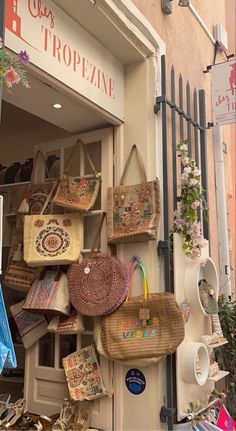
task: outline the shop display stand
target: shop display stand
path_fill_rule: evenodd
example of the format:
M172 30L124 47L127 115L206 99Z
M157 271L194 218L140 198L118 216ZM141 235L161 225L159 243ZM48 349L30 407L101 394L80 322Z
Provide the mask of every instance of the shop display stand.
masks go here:
M210 317L205 311L201 303L199 294L198 281L204 277L212 284L218 300L219 287L218 278L215 266L209 255L209 249L207 246L202 252L201 258L192 259L187 258L182 247L183 243L182 237L178 234L174 234L174 248L173 252L174 264L174 272L175 294L176 300L179 305L187 300L190 304L190 316L188 321L185 325L185 338L178 348L176 354L176 370L177 392L177 420L179 421L189 416L190 402L203 403L204 407L201 411L205 410L209 406L208 399L215 386L215 382L225 377L229 371L219 371L214 377L208 377L209 365L209 354L215 348L224 345L227 341L210 345L205 345L202 340L203 335L211 334L211 324Z

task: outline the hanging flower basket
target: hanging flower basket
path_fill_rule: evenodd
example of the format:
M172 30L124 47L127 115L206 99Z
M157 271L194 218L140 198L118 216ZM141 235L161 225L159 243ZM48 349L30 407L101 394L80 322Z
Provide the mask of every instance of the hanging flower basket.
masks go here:
M3 48L3 42L0 37L0 83L4 83L10 93L13 85L20 83L27 89L30 88L29 83L27 79L26 72L23 66L29 62L29 56L26 51L22 51L17 55L11 54Z

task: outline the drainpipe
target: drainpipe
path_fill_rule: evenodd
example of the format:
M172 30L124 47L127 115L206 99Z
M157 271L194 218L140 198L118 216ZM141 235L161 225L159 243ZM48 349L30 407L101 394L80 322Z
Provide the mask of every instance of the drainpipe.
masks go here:
M216 41L209 30L204 22L200 16L197 12L195 8L193 7L191 3L190 3L188 7L191 12L205 32L211 41L214 46L216 43Z
M218 226L219 248L220 276L220 289L219 293L225 295L226 299L231 299L231 283L229 245L228 233L227 216L227 209L225 187L224 164L223 146L222 133L222 128L216 125L213 129L213 139L214 153L215 173L216 193L217 209L217 222Z

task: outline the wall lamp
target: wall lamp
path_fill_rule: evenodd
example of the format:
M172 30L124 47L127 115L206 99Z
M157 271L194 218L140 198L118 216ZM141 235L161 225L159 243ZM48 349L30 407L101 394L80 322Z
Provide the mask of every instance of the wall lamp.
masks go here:
M161 7L163 12L167 15L172 13L172 1L174 0L161 0ZM184 7L188 7L190 4L190 0L179 0L178 5L179 6Z

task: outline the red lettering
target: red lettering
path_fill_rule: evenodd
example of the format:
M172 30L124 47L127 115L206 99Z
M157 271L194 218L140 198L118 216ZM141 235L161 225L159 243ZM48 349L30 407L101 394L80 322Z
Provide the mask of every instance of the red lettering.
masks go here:
M94 79L96 70L96 66L94 65L92 66L91 64L92 68L92 72L90 81L93 85L93 82L95 86L96 84L96 80L94 83Z
M82 74L83 78L86 78L84 79L89 80L88 69L89 64L89 60L88 60L84 57L83 56L82 63Z
M73 53L73 70L76 71L78 63L79 65L80 63L80 56L78 52L74 50Z
M108 94L107 87L107 74L106 76L104 72L102 72L102 82L105 94Z
M109 96L113 98L114 99L115 99L114 90L114 86L115 84L114 79L113 81L110 77L109 80Z
M40 19L45 17L50 19L50 27L53 28L54 28L55 23L54 20L55 18L51 10L49 9L45 6L43 8L42 3L42 1L41 0L35 1L37 0L28 0L28 8L30 15L34 18L38 18Z
M67 65L65 66L70 66L72 58L71 50L69 46L66 43L63 48L63 57L64 63Z
M100 90L100 69L98 69L97 76L97 86Z
M56 57L56 50L57 52L57 57L59 62L61 62L61 57L60 53L61 43L60 39L54 34L53 37L53 56Z
M46 27L42 26L41 29L41 31L44 31L44 50L47 51L48 51L48 37L49 35L51 39L51 33Z

